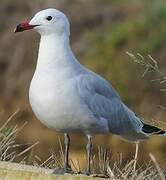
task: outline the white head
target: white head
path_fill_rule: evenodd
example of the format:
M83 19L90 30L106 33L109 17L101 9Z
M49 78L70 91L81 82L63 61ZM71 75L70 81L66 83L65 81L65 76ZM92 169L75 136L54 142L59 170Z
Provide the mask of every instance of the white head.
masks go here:
M26 30L33 29L38 32L42 35L46 35L53 34L61 35L65 33L65 34L69 36L70 34L70 27L69 22L65 14L60 11L56 9L51 8L49 9L43 10L39 12L28 22L27 21L22 23L17 26L14 32L20 32Z

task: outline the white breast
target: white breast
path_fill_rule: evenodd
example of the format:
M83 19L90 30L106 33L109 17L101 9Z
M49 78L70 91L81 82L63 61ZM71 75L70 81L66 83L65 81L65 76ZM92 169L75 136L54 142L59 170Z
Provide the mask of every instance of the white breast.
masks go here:
M52 128L58 131L66 132L67 131L72 132L78 131L80 132L85 130L88 131L96 123L94 118L92 118L91 114L87 108L80 100L74 87L71 79L64 80L64 78L60 80L59 76L57 77L53 76L49 74L42 76L38 76L35 74L31 82L29 93L29 95L30 103L35 114L40 121L48 127Z

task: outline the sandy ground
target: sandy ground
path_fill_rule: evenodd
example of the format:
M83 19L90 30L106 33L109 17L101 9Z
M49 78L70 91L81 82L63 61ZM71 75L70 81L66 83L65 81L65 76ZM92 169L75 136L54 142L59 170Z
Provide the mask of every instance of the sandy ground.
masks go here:
M94 179L94 177L90 177L82 175L71 175L67 174L63 175L58 175L52 174L53 172L53 170L49 169L39 168L34 166L18 164L19 163L15 163L0 161L0 180L38 180L56 180L54 179L63 180L85 180ZM100 180L103 178L95 178L95 180L100 179Z

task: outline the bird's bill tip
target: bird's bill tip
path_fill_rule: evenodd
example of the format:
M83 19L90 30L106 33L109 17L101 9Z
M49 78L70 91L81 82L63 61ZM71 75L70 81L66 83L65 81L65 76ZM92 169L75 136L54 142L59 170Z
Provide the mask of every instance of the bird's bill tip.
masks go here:
M29 21L24 21L24 22L17 25L14 30L14 33L21 32L27 30L33 29L35 27L39 25L31 25L30 26Z

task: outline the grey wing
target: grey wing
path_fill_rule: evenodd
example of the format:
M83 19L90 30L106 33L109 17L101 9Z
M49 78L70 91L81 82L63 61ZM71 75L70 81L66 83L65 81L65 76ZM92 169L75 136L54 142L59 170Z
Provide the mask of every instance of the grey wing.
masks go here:
M119 96L110 84L105 80L99 76L95 74L89 74L84 74L77 77L77 87L79 94L81 98L88 107L93 114L99 121L103 119L107 120L110 132L114 134L120 135L129 140L132 140L132 138L136 135L141 134L138 136L145 136L145 134L142 135L141 129L142 129L143 124L139 118L122 102ZM130 139L128 136L132 136ZM139 137L134 137L137 139Z

